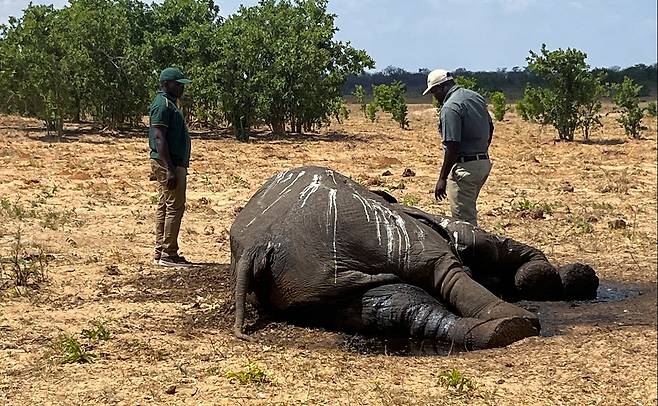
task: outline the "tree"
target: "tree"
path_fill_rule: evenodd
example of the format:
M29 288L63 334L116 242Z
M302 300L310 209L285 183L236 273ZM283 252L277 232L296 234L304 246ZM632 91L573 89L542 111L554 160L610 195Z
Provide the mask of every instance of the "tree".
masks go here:
M63 130L63 123L67 113L67 105L71 105L71 97L67 83L68 75L61 65L66 53L60 39L65 31L62 20L53 6L34 5L30 4L19 19L11 17L7 25L2 26L0 52L1 57L0 68L1 75L0 82L9 95L3 103L3 111L16 112L29 116L34 116L45 121L48 132L55 131L61 135Z
M221 95L222 107L240 139L245 139L248 128L259 121L269 124L274 132L282 132L287 123L292 131L303 132L325 124L340 110L341 89L348 75L362 72L364 68L373 66L373 61L365 52L333 39L336 29L334 24L335 16L327 12L327 2L323 0L303 0L289 1L261 0L258 5L251 7L241 7L237 13L227 19L220 29L221 55L213 68Z
M600 107L595 101L601 97L597 91L597 78L593 78L588 66L585 61L586 53L573 49L549 51L543 43L539 54L530 50L530 55L527 59L529 69L543 79L546 87L535 88L530 93L534 99L530 102L525 103L526 108L532 104L533 109L528 111L533 119L539 118L542 123L551 124L557 131L560 139L573 141L575 130L586 122L592 123L591 117L595 117ZM590 118L583 118L586 114Z
M613 85L613 102L621 109L622 115L617 120L623 127L627 135L633 138L639 138L641 131L644 127L640 124L643 117L643 110L639 105L639 96L642 86L635 83L632 79L625 77L622 83Z

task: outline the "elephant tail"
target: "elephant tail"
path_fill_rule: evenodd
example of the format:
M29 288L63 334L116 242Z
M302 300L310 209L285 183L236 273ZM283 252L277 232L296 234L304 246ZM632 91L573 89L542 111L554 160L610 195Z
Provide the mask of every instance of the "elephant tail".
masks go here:
M249 341L253 341L253 339L247 335L243 333L243 327L245 312L247 291L251 281L253 257L250 255L242 255L237 263L235 279L235 321L233 329L234 335L238 338Z

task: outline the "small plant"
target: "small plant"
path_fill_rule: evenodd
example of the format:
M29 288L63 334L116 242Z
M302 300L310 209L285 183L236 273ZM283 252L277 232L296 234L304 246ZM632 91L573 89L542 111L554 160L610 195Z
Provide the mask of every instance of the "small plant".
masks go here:
M508 110L506 102L505 94L501 92L495 92L491 95L490 99L493 107L494 118L498 121L503 121L505 114Z
M570 219L575 229L578 234L588 234L593 232L593 227L589 220L583 217L579 216L571 216Z
M530 211L538 207L539 203L533 202L525 197L522 197L521 200L517 201L514 206L517 211Z
M241 384L260 384L269 383L270 379L267 373L261 369L256 364L249 362L242 371L236 371L238 372L230 371L226 372L226 376L232 381L237 380Z
M654 101L652 101L648 103L645 109L646 112L648 116L652 117L656 117L657 113L657 103Z
M439 383L445 386L449 389L462 393L466 393L476 389L476 383L471 379L466 377L457 369L453 369L450 371L446 371L442 372L439 376Z
M248 188L249 184L245 179L238 175L230 175L229 179L236 186Z
M150 203L153 205L158 204L160 199L158 194L155 194L150 196Z
M104 322L99 321L95 321L93 327L90 329L82 329L81 335L86 338L92 340L100 340L105 341L109 339L111 335Z
M408 206L416 206L420 202L420 198L414 195L407 195L402 198L401 204Z
M367 118L368 119L372 122L375 122L378 109L378 107L376 103L375 102L371 102L366 105L365 114Z
M54 230L58 230L62 226L70 222L71 217L75 214L73 210L58 211L50 209L42 216L41 226L44 228L48 228Z
M16 287L25 287L45 281L47 277L47 269L49 261L49 256L45 254L41 247L37 247L38 252L32 255L28 254L22 240L20 229L15 236L15 241L9 258L3 258L1 264L2 275L6 273L8 267L8 272L11 276Z
M54 349L61 354L60 362L64 364L69 363L92 363L96 357L96 355L86 350L77 339L71 336L61 335L54 343Z

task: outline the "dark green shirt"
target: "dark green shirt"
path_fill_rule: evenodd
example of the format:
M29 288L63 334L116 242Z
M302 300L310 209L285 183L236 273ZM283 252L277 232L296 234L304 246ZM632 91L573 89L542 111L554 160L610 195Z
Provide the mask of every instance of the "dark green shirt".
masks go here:
M162 91L159 91L150 106L150 124L149 135L150 157L154 159L161 159L156 147L154 126L161 126L167 128L166 135L166 140L168 144L171 159L174 166L189 167L191 147L191 141L186 123L182 113L175 102L175 98Z
M492 123L484 98L477 92L455 85L446 95L440 114L439 129L444 143L448 141L458 142L458 156L471 155L488 152L490 130Z

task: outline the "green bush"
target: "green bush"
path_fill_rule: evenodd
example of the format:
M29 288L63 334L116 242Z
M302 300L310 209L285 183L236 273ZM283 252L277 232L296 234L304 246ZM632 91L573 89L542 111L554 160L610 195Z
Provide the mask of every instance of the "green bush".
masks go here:
M389 85L384 84L376 86L373 86L373 101L374 107L370 107L370 111L367 112L368 117L375 117L370 115L373 109L378 108L385 112L390 113L395 121L399 124L401 129L408 128L409 122L407 115L407 105L404 98L405 90L405 85L399 81L395 81Z
M506 102L505 94L501 92L494 92L491 96L490 100L491 100L493 108L494 118L498 121L503 121L505 114L508 110Z
M543 43L539 54L530 50L530 55L527 59L529 70L541 78L545 83L544 87L538 88L532 87L526 88L519 111L522 117L543 124L551 124L557 131L560 139L567 140L573 140L575 131L579 128L584 128L587 136L592 125L597 119L600 106L602 75L593 75L585 61L587 54L572 48L549 51Z
M634 138L639 138L641 131L644 127L640 124L643 117L643 110L639 105L639 96L642 86L636 84L632 79L625 77L623 83L613 85L613 102L621 109L622 115L617 120L623 127L627 136Z
M648 103L646 109L645 107L645 112L646 110L648 116L652 117L656 117L657 111L656 102L654 101L652 101Z

